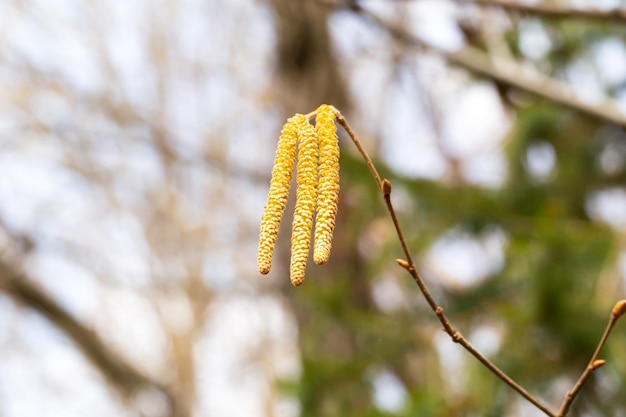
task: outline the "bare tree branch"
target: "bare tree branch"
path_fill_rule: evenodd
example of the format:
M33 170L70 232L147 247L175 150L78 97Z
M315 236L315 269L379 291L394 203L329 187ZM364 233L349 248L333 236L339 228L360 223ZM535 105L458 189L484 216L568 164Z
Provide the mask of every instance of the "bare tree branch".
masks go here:
M445 54L449 61L479 74L491 78L509 86L514 87L561 104L600 119L606 120L626 127L626 114L619 109L615 101L607 97L604 98L596 104L592 104L579 99L571 86L564 82L523 67L512 60L499 58L491 59L484 53L474 47L466 47L458 51Z
M626 10L618 8L608 10L575 8L570 6L556 3L546 3L526 4L515 1L499 0L455 0L460 3L473 3L479 5L491 7L497 7L512 11L530 14L550 18L579 18L619 22L626 22Z
M46 318L72 340L85 356L119 392L126 399L132 398L137 391L143 388L154 388L162 392L168 400L172 416L179 417L176 399L167 387L158 382L154 381L123 360L104 344L102 340L91 330L87 328L62 308L48 295L12 266L5 262L0 260L0 290L18 303L37 312Z
M626 114L620 110L614 100L606 97L596 103L588 103L578 98L573 88L564 82L541 73L509 59L497 57L492 57L474 47L466 46L456 51L447 51L427 44L404 29L387 21L368 11L358 7L353 9L377 25L388 31L392 35L409 45L434 51L440 54L452 63L508 86L516 88L574 109L599 119L615 123L626 127Z

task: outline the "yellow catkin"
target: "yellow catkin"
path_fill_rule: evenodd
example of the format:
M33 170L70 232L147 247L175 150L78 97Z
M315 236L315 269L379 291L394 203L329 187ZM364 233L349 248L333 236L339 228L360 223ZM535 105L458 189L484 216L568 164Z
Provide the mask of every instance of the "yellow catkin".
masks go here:
M319 157L319 179L317 201L316 223L314 237L314 260L317 265L324 265L329 259L332 242L332 236L335 225L335 219L337 211L339 190L339 148L335 122L335 115L333 109L328 105L323 104L316 110L316 129L320 144Z
M316 203L316 193L318 178L318 151L319 145L315 129L306 118L299 125L297 176L296 205L294 214L292 234L290 274L291 283L296 286L302 285L304 278L307 260L310 246L312 226Z
M298 137L298 130L301 123L307 120L304 115L296 115L287 121L282 130L278 143L268 196L261 222L257 261L259 272L266 275L270 270L276 241L281 220L287 201L291 179L294 167Z

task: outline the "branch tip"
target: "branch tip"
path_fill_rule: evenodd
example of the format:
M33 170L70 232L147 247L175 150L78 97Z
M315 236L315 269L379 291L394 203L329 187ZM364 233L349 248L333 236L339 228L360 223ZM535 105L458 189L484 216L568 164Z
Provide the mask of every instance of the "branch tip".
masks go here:
M626 313L626 299L625 299L618 301L615 305L612 311L612 316L613 320L616 320Z

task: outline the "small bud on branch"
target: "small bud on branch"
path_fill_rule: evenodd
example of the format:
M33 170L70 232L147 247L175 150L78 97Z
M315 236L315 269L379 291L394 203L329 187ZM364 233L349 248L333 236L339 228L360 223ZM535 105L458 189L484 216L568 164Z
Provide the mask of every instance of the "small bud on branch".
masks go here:
M382 192L384 197L386 197L390 195L391 191L392 188L391 183L388 179L383 179L381 187Z
M612 315L615 320L619 319L625 312L626 314L626 300L619 300L615 305L612 311Z
M405 269L409 270L410 269L410 265L406 260L402 259L396 259L395 262L400 266Z

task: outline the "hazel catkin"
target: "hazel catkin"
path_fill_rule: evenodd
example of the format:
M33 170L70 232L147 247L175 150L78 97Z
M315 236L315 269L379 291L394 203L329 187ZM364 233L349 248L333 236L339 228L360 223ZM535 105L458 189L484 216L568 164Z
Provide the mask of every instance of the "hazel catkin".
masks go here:
M298 113L288 120L283 128L278 142L276 154L268 196L261 222L257 260L258 271L262 274L268 274L271 267L273 254L281 220L287 201L289 189L295 162L299 126L306 117Z
M318 153L319 146L316 131L306 118L299 121L298 140L298 156L296 180L297 184L296 195L296 203L292 229L290 275L291 283L296 286L301 285L304 279L306 264L310 247L311 234L317 198L318 166Z
M293 285L298 286L303 283L311 243L313 224L315 218L315 230L313 234L315 263L321 265L327 262L330 256L331 242L337 210L339 187L339 148L335 122L335 108L323 104L315 112L308 115L297 114L288 120L282 130L278 143L267 200L261 222L257 260L258 268L261 274L269 273L282 216L287 202L294 166L297 170L296 177L296 202L292 228L290 272L290 279ZM314 114L316 118L315 128L308 120Z
M316 130L319 142L319 178L317 199L316 222L314 236L314 260L317 265L324 265L329 259L338 204L339 186L339 147L335 121L335 113L331 106L324 104L316 110Z

